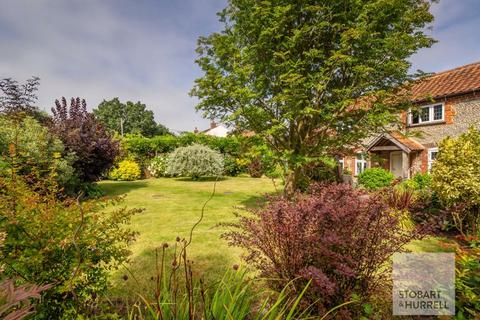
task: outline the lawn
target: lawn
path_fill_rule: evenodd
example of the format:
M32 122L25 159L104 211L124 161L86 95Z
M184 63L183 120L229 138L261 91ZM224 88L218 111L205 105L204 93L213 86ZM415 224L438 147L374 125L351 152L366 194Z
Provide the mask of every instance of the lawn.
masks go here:
M155 273L155 249L167 242L170 246L174 244L176 237L188 238L191 228L199 219L202 207L211 195L214 187L214 181L191 181L183 179L162 178L128 182L104 181L99 184L108 195L125 195L125 201L122 205L146 209L143 213L133 217L132 226L139 234L137 241L131 246L132 253L131 260L125 267L112 274L113 289L110 293L114 296L135 296L135 294L149 292L153 285L152 277ZM263 195L275 192L275 187L269 178L231 177L217 182L215 195L207 205L203 219L193 232L193 241L188 250L189 258L194 261L194 268L198 276L202 275L206 281L216 280L224 274L225 270L240 261L241 250L231 247L219 236L227 229L217 224L235 221L234 212L239 211L243 208L254 206L263 199ZM415 241L408 245L408 249L417 252L433 252L450 251L442 246L446 239L431 237L420 241ZM129 279L124 280L125 274Z
M132 221L132 226L139 234L137 241L131 246L132 254L130 263L127 265L129 272L124 267L112 275L113 288L112 295L127 295L132 296L149 288L154 284L150 277L155 276L155 248L159 247L166 242L172 245L176 237L187 238L192 227L199 218L203 204L211 196L215 181L190 181L183 179L162 178L128 182L104 181L100 183L101 188L109 195L126 195L124 205L130 207L145 208L144 212L134 217ZM253 206L262 199L262 195L275 192L275 187L270 179L265 178L235 177L216 182L216 193L206 207L204 218L193 233L193 241L188 251L189 258L194 261L195 270L204 275L207 281L222 276L226 269L239 262L240 250L228 246L225 240L219 237L226 228L217 224L235 221L234 211L238 211L247 206ZM123 280L124 275L128 275L128 280Z

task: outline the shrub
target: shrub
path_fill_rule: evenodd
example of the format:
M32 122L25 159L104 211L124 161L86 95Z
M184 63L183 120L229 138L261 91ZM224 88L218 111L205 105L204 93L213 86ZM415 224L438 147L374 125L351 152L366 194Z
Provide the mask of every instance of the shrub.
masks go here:
M119 153L119 144L105 129L102 124L97 121L92 114L86 111L86 104L85 100L75 99L71 99L70 107L67 107L66 99L63 97L61 103L56 99L56 107L51 109L54 116L52 130L63 142L67 152L74 152L76 156L73 166L81 181L93 182L97 180L113 166L115 159Z
M50 173L50 169L54 167L56 181L64 188L70 189L71 185L75 179L75 174L72 165L75 159L74 154L66 152L62 141L49 132L47 128L44 127L31 117L17 118L12 118L0 117L0 175L11 169L13 165L17 173L26 178L30 184L34 184L46 178ZM12 156L15 158L13 162L10 160Z
M128 181L132 181L140 179L141 175L141 172L140 167L136 162L129 160L124 160L119 163L117 167L112 170L109 175L109 178L113 180Z
M208 147L199 144L195 144L190 146L177 148L168 158L167 172L172 175L184 177L190 177L194 180L204 176L217 176L222 175L224 167L224 161L222 155L218 152L213 150Z
M58 201L53 176L48 177L45 187L38 185L33 186L25 182L21 175L6 178L0 177L0 211L2 215L0 222L0 233L6 233L4 244L0 251L5 277L17 279L18 285L30 283L39 284L51 283L54 287L43 292L36 308L37 318L44 319L73 318L65 315L69 312L77 314L86 312L97 303L100 297L106 292L107 278L110 271L124 262L129 254L128 247L136 234L127 227L131 217L137 210L127 210L123 208L112 210L105 209L107 205L116 205L119 201L95 200L82 203L73 201Z
M470 241L470 248L465 248L459 247L456 251L456 273L455 277L456 299L456 307L457 319L475 319L480 313L480 247L478 247L478 242L480 239L480 233Z
M364 187L369 190L377 190L381 188L389 186L393 181L396 177L392 173L384 169L380 168L369 168L358 175L358 184Z
M345 184L323 185L313 186L308 194L298 195L292 201L282 197L271 198L269 203L263 208L253 210L252 214L240 216L239 223L231 224L232 229L223 235L233 245L246 250L247 254L245 258L248 264L258 269L263 277L276 280L269 281L270 286L277 289L296 278L304 279L296 282L298 293L308 281L312 281L311 287L306 294L307 302L318 301L319 311L324 311L351 299L356 295L366 302L378 288L384 285L389 269L385 266L394 252L404 251L403 246L420 235L415 231L402 228L400 219L386 203L381 195L370 194ZM343 314L341 318L347 318L349 314Z
M468 131L456 138L447 138L440 143L437 157L432 169L432 188L436 193L441 203L451 211L453 220L456 227L461 233L475 233L480 227L480 131L472 127Z
M260 159L261 158L256 158L249 162L249 164L247 170L251 178L261 178L263 174L263 170L262 163Z
M238 161L233 157L227 154L224 158L224 173L229 176L236 176L244 171L244 167L242 167L241 162Z
M166 172L167 168L167 165L168 155L159 155L161 156L157 156L151 160L147 168L148 172L153 176L157 178L167 176Z

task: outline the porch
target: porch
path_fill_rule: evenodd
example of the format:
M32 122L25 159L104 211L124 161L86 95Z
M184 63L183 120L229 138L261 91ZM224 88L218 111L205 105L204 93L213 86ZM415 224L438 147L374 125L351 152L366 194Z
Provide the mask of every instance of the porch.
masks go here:
M397 178L406 179L410 178L416 170L416 164L421 157L424 147L417 142L405 136L398 132L391 132L382 134L373 140L366 149L370 156L370 167L381 167L392 172Z

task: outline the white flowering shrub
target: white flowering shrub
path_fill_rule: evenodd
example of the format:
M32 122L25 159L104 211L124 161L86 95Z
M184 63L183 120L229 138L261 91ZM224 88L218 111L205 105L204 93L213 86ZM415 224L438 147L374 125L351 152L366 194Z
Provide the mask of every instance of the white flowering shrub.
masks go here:
M224 160L222 155L218 152L206 146L198 144L194 144L190 146L178 148L172 152L168 158L167 165L167 174L184 177L190 177L194 180L206 176L218 176L223 174L224 166Z
M151 160L147 168L151 175L157 178L167 176L166 172L167 170L167 164L168 156L167 154L163 154L155 157Z

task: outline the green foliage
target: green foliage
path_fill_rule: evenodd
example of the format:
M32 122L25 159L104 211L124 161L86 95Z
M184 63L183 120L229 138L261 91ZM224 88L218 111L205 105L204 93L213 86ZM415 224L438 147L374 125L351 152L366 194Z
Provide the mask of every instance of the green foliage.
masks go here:
M476 246L469 248L459 248L456 253L456 273L455 277L456 299L456 307L457 319L461 320L466 319L475 319L480 313L480 248ZM480 239L477 235L477 241Z
M391 172L382 168L369 168L358 175L358 184L364 187L369 190L377 190L388 186L394 181L395 177Z
M166 169L167 171L167 165L168 155L163 154L165 155L161 155L157 156L151 160L147 168L147 169L150 173L152 176L157 178L167 176Z
M385 125L397 120L398 111L408 109L408 97L400 96L398 88L414 78L409 72L410 66L409 57L420 49L432 45L434 41L425 34L425 26L433 20L433 15L429 13L430 2L426 0L396 1L375 0L371 1L324 1L320 4L314 0L292 2L288 0L271 1L231 0L219 16L225 30L199 39L197 51L200 57L196 60L204 74L196 82L191 94L200 100L197 109L203 111L205 116L232 123L241 130L252 131L264 138L276 153L278 161L286 161L293 176L288 181L287 187L296 188L297 177L302 173L297 169L316 161L317 157L327 156L349 145L354 145Z
M63 187L70 190L76 178L72 164L75 159L75 155L65 151L62 141L50 133L48 129L44 127L31 117L19 118L12 118L0 117L0 175L10 174L13 165L15 167L16 173L26 177L33 183L40 181L50 174L51 167L55 167L55 180ZM12 146L15 149L14 158L12 158L11 150Z
M60 201L57 197L58 192L52 174L39 184L31 185L22 176L0 177L0 233L7 233L0 254L5 276L18 279L18 284L53 284L52 288L41 293L41 299L37 302L35 319L56 319L65 316L66 312L81 313L88 313L106 291L108 272L126 260L129 253L128 245L134 240L135 233L126 227L131 217L137 210L128 210L121 208L111 210L106 206L118 204L119 200L95 200L82 203L68 200Z
M109 178L113 180L128 181L132 181L140 179L141 175L141 170L139 165L135 161L127 160L122 160L109 174Z
M228 154L236 158L240 151L242 142L242 138L233 136L227 137L219 137L200 134L186 133L177 137L169 135L157 136L150 138L137 135L128 135L123 139L122 144L123 149L131 156L140 162L147 161L159 154L163 154L173 152L176 148L188 146L194 144L201 144L207 146L224 154Z
M243 166L242 165L241 161L229 155L226 155L224 159L224 173L229 176L236 176L241 173L245 171L245 167Z
M222 155L218 152L206 146L198 144L194 144L190 146L177 148L169 157L167 169L168 174L184 177L190 177L194 180L205 176L219 176L223 174L224 166L224 160Z
M440 143L437 157L432 169L432 187L443 204L451 210L453 219L456 226L460 232L473 233L480 228L480 131L472 127L466 132L457 138L448 137Z
M146 105L139 102L134 103L130 101L123 103L117 98L110 100L103 100L96 109L93 110L95 117L105 124L109 129L118 133L122 133L122 125L123 127L123 134L140 134L147 137L151 137L157 135L164 135L169 134L168 129L164 126L155 122L154 118L154 114L151 110L147 110Z

